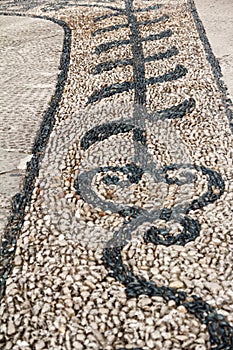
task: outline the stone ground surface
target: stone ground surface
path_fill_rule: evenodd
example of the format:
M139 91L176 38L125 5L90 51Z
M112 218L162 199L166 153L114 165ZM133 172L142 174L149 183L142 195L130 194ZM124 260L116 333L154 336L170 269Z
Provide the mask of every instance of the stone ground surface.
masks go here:
M72 30L71 50L68 75L60 103L54 116L55 122L44 156L40 161L40 172L25 193L31 196L30 206L23 207L21 198L14 206L15 224L22 217L24 222L19 235L18 226L11 226L3 238L2 261L2 276L5 281L12 261L13 268L6 282L6 288L1 307L0 345L5 349L60 349L137 350L162 349L233 350L232 236L233 174L232 135L229 122L227 102L215 77L217 65L209 51L204 48L200 27L189 1L162 0L160 8L152 1L77 2L73 1L1 1L0 11L52 17L64 21ZM196 1L208 34L211 16L205 17L204 5ZM220 60L228 54L226 42L232 36L224 34L223 51L214 51ZM34 156L32 164L36 164L40 148L34 148ZM216 12L217 1L206 7ZM12 254L15 244L14 238L18 238L16 253ZM220 9L228 12L226 0ZM47 134L46 124L41 135ZM224 79L228 77L230 71L225 71ZM216 45L216 34L211 42ZM229 69L228 62L223 67Z
M63 39L63 31L61 27L54 23L45 20L12 16L0 16L0 106L1 110L0 117L0 238L6 224L11 206L11 197L18 192L22 183L22 177L26 168L26 162L31 159L32 146L50 99L54 91L57 79L58 69L62 47Z
M211 44L214 53L220 64L223 76L223 79L227 86L231 99L233 99L233 49L233 8L231 0L221 0L223 1L215 0L196 0L195 2L198 12L203 23L209 40Z

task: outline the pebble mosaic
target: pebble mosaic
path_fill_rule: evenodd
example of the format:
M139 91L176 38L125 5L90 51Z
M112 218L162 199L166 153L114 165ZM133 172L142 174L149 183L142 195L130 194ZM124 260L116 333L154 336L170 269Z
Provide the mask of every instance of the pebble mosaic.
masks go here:
M50 1L15 2L3 1L0 8L6 14L17 13L24 15L47 17L64 27L65 37L57 88L34 145L34 156L28 166L23 193L15 196L11 217L3 240L2 255L2 292L0 345L5 349L58 349L139 350L160 349L233 350L233 282L232 263L233 243L232 239L233 167L231 116L218 66L212 54L192 1L163 0L158 4L153 1L125 0L121 1Z

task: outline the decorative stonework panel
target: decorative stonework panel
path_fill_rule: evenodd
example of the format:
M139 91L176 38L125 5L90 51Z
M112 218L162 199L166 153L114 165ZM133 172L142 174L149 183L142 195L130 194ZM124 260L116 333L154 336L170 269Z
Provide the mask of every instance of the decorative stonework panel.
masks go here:
M32 183L30 203L26 203L12 270L6 282L6 292L3 301L3 342L9 349L24 343L26 348L123 350L174 349L233 349L232 289L232 169L232 135L228 118L229 112L212 55L207 53L193 3L188 1L140 1L126 1L86 3L68 1L41 5L28 10L27 14L48 15L62 21L71 29L71 44L69 68L54 118L54 125ZM6 235L5 252L9 263L9 242ZM15 199L15 206L21 208L24 196ZM39 137L35 149L35 160L38 158ZM63 68L68 59L63 52ZM46 120L41 132L47 127Z

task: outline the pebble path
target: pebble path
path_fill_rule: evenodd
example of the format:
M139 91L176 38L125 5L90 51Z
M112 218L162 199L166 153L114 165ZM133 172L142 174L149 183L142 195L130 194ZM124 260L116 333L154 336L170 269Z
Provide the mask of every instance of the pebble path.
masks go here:
M46 114L33 149L33 157L28 167L24 183L24 192L15 196L11 216L2 242L1 323L0 343L3 349L38 349L139 350L160 349L233 350L232 229L233 182L232 123L230 108L218 65L210 49L192 0L163 0L159 2L138 0L110 1L36 1L22 2L2 1L0 8L3 14L17 14L51 19L62 26L65 36L57 87L49 109Z

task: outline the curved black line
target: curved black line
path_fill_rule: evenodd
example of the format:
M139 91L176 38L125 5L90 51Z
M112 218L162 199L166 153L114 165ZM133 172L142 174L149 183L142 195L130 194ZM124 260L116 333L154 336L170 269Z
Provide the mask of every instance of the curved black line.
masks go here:
M110 123L97 126L87 132L82 138L80 143L81 149L86 150L92 145L97 142L102 141L110 137L111 136L116 135L120 133L126 133L134 129L135 129L135 125L131 125L126 123L127 122L121 122L115 121L117 122L112 122Z
M121 13L121 14L124 13L124 9L116 7L110 5L92 4L83 4L75 3L77 4L62 3L56 2L58 3L47 5L41 8L42 13L43 12L47 12L47 11L63 9L67 7L94 7L98 8L109 9L113 11L117 11ZM13 12L11 13L7 13L8 16L8 14L13 15L21 15L21 13ZM19 11L28 10L30 5L26 7L25 7L22 9L18 9L18 10ZM39 5L37 4L36 4L30 8L34 8ZM23 1L27 2L29 1L25 0ZM49 10L48 7L48 6L50 6ZM18 11L16 10L14 10L12 11ZM5 13L2 14L5 15Z
M124 28L128 28L128 23L124 24L122 24L110 26L103 28L98 29L93 33L91 34L94 36L104 33L113 31ZM148 20L140 22L137 22L137 25L140 26L144 26L161 22L164 22L168 20L170 16L164 15L160 17L152 20Z
M90 4L75 4L75 6L80 7L92 7L99 8L108 9L119 12L119 13L124 14L125 12L125 10L121 8L116 7L108 5L91 4Z
M126 82L113 84L109 86L103 88L99 91L94 91L94 92L88 99L87 105L88 104L90 104L112 96L119 93L128 92L133 89L135 88L135 82L130 82L124 81ZM184 77L187 73L187 69L183 66L178 64L174 70L157 77L152 77L148 79L145 79L146 86L147 85L153 85L159 83L167 82L177 80Z
M147 85L153 85L157 83L159 83L171 81L177 80L185 76L188 72L186 68L182 65L177 65L174 71L169 72L164 74L164 75L157 77L152 77L148 79L146 79Z
M2 245L0 255L3 262L0 274L0 300L4 296L6 284L6 281L11 271L15 253L17 240L24 222L25 209L30 203L36 177L38 176L39 172L40 163L44 155L45 148L47 144L49 137L55 123L55 114L59 105L67 78L69 67L71 44L71 31L67 24L63 21L45 16L28 15L15 13L0 13L1 15L10 16L18 16L35 18L52 21L62 27L64 31L63 47L60 62L60 70L54 94L52 97L50 105L45 114L39 130L32 150L33 156L30 162L27 163L27 168L24 180L22 193L17 193L13 198L12 210L2 239Z
M148 230L145 233L143 238L145 243L152 243L156 245L160 244L165 246L178 245L183 246L190 242L195 240L199 236L201 229L201 227L198 221L191 218L187 216L185 216L180 223L183 227L183 231L175 236L170 234L170 230L163 230L153 226ZM168 212L173 210L167 209L169 208L164 208L164 210L161 214L160 219L162 220L169 221L169 217ZM168 215L168 219L164 216Z
M125 66L134 64L132 59L124 59L126 60L121 60L109 61L98 64L93 70L92 74L95 75L103 73L105 71L109 71L118 67L119 66ZM173 46L172 48L164 52L160 52L157 54L151 56L147 56L145 59L145 63L148 63L160 60L167 59L168 59L176 55L178 55L179 52L177 48Z
M120 15L125 14L125 10L121 9L107 7L105 7L110 9L119 11L119 13L116 13L104 15L97 17L94 20L94 22L97 22L108 18L122 16ZM137 12L146 12L152 10L156 10L160 9L163 5L159 4L151 6L150 6L146 8L142 9L138 9L133 12L139 13ZM103 7L104 9L104 6L100 6L98 7ZM91 6L91 5L85 5L87 6ZM92 6L96 6L97 5L93 5ZM81 4L80 6L82 6Z
M112 48L131 44L131 41L128 39L124 40L120 40L109 42L102 44L98 45L96 48L94 53L98 55L102 53L103 52L105 52Z
M142 38L142 42L145 42L158 40L169 37L171 37L173 33L171 29L168 29L168 30L161 32L161 33L149 35L148 37L144 38Z
M144 131L132 124L133 120L126 121L115 121L107 124L103 124L95 127L88 131L82 138L80 143L81 149L86 150L92 145L97 142L102 141L111 136L116 135L120 133L125 133L133 130L134 136L135 141L138 141L145 145L146 141ZM196 104L194 99L190 98L191 99L185 100L179 104L163 110L161 110L153 114L148 114L143 116L151 121L170 119L174 119L181 118L190 113L194 110Z
M169 16L168 15L164 15L155 19L150 20L142 21L137 22L137 25L140 26L146 26L152 24L163 22L167 22L165 21L169 20Z
M145 278L135 275L131 269L123 263L121 252L123 248L131 239L132 224L127 230L127 222L124 230L120 230L114 234L113 238L109 240L103 253L102 260L104 265L109 272L109 275L125 286L127 298L134 298L144 294L150 297L155 296L161 296L166 302L170 300L175 301L176 306L183 305L189 313L193 314L201 323L206 325L209 333L211 346L211 350L226 349L231 350L233 347L233 327L225 320L224 316L218 313L215 308L210 305L199 297L195 295L188 296L186 292L164 286L159 287L155 282L146 280ZM181 222L183 229L182 233L175 236L169 235L169 231L164 231L153 226L144 233L144 242L157 245L161 244L166 246L170 246L176 244L184 246L189 242L194 240L198 237L201 228L199 222L185 215ZM218 200L223 194L225 187L224 182L220 174L213 170L202 166L190 166L192 168L202 172L202 174L208 176L208 191L202 195L199 200L192 202L186 212L194 211ZM160 215L160 219L166 222L172 219L171 208L164 208ZM182 168L184 164L174 164L164 167L165 173L171 170L176 170ZM166 174L165 179L168 184L176 183L181 184L178 179L170 179ZM195 207L194 203L200 204Z
M173 288L164 286L159 287L155 282L146 280L145 278L137 276L123 263L122 259L121 252L125 244L123 245L115 245L114 238L108 242L108 246L104 251L102 259L104 265L109 271L109 275L126 287L126 294L128 298L136 298L142 295L146 295L150 297L155 296L160 296L167 302L170 300L174 300L177 306L183 305L189 313L193 314L201 323L206 325L209 333L212 350L217 350L224 349L231 350L233 347L233 328L225 319L223 315L218 313L215 308L211 306L196 295L192 295L189 299L192 298L192 301L187 301L188 296L186 292L177 290Z
M94 91L94 92L88 99L87 105L88 104L90 104L112 96L119 93L128 92L133 89L135 85L134 82L124 82L122 83L113 84L111 85L103 88L99 91Z
M100 54L103 52L105 52L114 47L117 47L125 45L133 44L133 40L127 39L125 40L120 40L109 42L102 44L98 45L95 50L95 54L99 55ZM159 40L167 37L171 37L172 35L172 31L169 29L167 30L157 34L149 35L149 36L145 38L141 38L141 41L144 42Z
M175 244L185 246L188 242L193 241L198 237L201 229L199 222L187 216L187 214L198 209L200 209L216 201L221 197L224 192L225 188L225 184L220 174L212 169L207 168L203 166L189 166L189 168L200 172L204 175L208 176L208 190L197 199L193 200L185 211L185 217L181 219L181 224L183 227L183 231L179 234L175 236L170 236L170 230L162 230L153 226L144 234L144 239L147 243L160 244L167 246L173 245ZM161 170L165 173L165 181L169 184L175 184L180 186L184 183L176 178L169 178L167 172L172 170L177 170L183 168L183 164L173 164L165 167ZM176 208L164 208L164 210L161 214L160 219L166 221L171 220L173 211Z
M101 63L94 67L92 74L95 75L103 73L105 71L109 71L118 67L119 66L123 66L132 65L133 62L132 59L127 59L123 60L108 61Z
M94 19L94 23L95 23L102 20L114 17L117 17L122 16L122 12L118 12L116 13L108 14L97 17Z
M195 295L188 296L186 292L169 287L163 286L159 287L155 282L146 280L145 278L135 275L131 269L123 263L121 252L123 248L131 239L131 234L125 234L122 236L117 231L113 238L109 240L103 253L102 260L104 265L109 272L109 275L125 286L127 298L136 298L142 294L150 296L161 296L166 302L170 300L175 301L176 306L183 305L189 313L193 314L201 323L206 325L210 336L211 349L215 350L226 349L231 350L233 347L233 327L225 320L224 316L218 313L215 308L210 305L199 297ZM185 216L181 223L183 226L183 232L175 237L166 235L163 237L158 236L163 234L161 231L153 227L145 233L144 238L145 243L152 243L156 245L161 244L167 246L178 244L183 246L196 239L200 232L200 224L195 220ZM197 168L209 176L208 189L211 187L211 177L219 185L223 185L222 190L224 187L220 174L210 169L202 167ZM170 218L168 211L165 210L161 219L169 222ZM173 169L177 165L172 165L166 169ZM212 200L217 200L224 192L220 192L219 197Z
M209 179L208 184L208 188L207 192L203 194L200 198L194 200L191 205L188 211L190 211L200 209L207 205L212 203L219 199L222 195L223 194L225 189L225 185L223 180L220 174L213 170L207 168L203 166L200 166L201 170L204 175L208 175Z
M161 120L170 119L174 119L181 118L188 114L189 114L195 109L196 105L196 101L192 98L185 100L181 103L177 105L171 107L154 113L148 114L148 119L152 121L155 121L159 119Z
M140 213L146 215L146 211L144 209L136 207L132 207L122 204L115 204L114 202L103 199L92 189L92 184L94 176L99 173L118 172L122 173L127 176L128 181L123 181L118 184L122 187L128 186L133 183L137 183L141 180L144 170L139 167L135 163L131 162L122 166L108 166L95 168L95 169L83 172L76 178L74 185L78 195L86 202L94 206L98 206L101 210L106 211L110 211L113 213L117 213L124 217L130 215L130 217L136 217ZM119 183L119 180L117 176L112 177L108 174L102 179L103 183L106 180L108 184L114 181Z
M142 9L140 8L133 11L134 13L145 12L152 10L157 10L161 8L162 7L164 6L161 4L155 4L157 5L153 5L146 8L142 8Z
M92 36L94 36L108 32L114 31L124 28L128 28L128 24L118 24L120 25L115 25L103 28L97 29L94 33L93 31Z
M125 66L132 65L133 61L130 57L129 59L112 61L109 61L98 64L93 70L92 74L97 75L95 74L100 74L104 72L109 71L120 66ZM145 63L147 63L166 59L170 58L174 56L178 55L179 51L174 45L172 48L164 52L160 52L155 55L145 57Z

